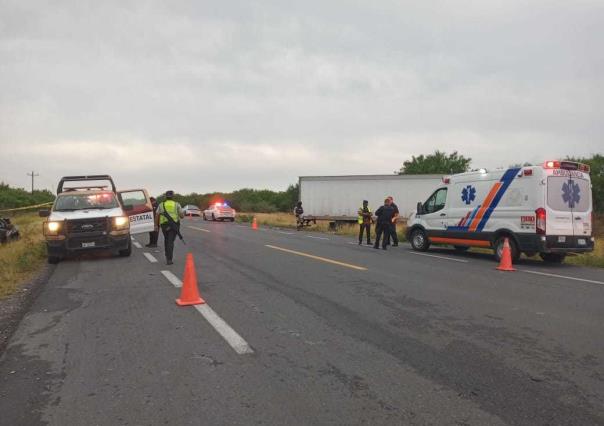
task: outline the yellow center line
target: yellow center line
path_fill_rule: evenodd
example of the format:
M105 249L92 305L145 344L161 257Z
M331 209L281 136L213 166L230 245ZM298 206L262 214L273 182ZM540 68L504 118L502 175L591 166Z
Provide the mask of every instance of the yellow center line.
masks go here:
M309 254L280 247L271 245L265 245L266 247L277 250L306 257L324 262L346 267L357 270L365 271L367 268L346 263L322 257Z
M193 226L189 226L187 227L193 229L198 230L204 232L210 233L211 231L198 227Z

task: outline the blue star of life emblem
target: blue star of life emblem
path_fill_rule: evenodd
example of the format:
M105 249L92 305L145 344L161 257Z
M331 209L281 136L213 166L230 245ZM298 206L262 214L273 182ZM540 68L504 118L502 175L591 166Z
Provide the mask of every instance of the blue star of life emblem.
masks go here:
M562 198L565 203L572 209L578 204L581 198L579 185L573 182L572 179L569 179L568 182L564 183L562 187Z
M462 189L461 199L468 205L472 203L471 202L475 200L476 196L476 190L473 186L469 185Z

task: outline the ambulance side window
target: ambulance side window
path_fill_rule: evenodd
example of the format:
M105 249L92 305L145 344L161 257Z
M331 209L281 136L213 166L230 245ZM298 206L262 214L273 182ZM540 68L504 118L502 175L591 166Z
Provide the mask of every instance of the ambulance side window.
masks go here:
M440 188L431 195L424 205L424 210L426 214L437 212L445 207L447 192L447 188Z

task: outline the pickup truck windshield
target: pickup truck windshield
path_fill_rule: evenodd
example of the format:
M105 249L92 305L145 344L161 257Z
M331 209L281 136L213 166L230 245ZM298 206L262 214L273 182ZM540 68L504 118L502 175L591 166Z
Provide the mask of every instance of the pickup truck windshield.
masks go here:
M91 194L76 194L78 193L63 194L58 196L54 207L54 211L72 211L79 210L102 209L110 209L119 207L115 194L108 192L107 193Z

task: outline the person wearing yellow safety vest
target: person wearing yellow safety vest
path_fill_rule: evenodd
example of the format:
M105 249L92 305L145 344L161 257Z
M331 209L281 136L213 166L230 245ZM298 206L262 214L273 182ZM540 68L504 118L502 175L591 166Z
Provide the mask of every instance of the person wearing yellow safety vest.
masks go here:
M159 223L164 239L164 244L166 261L168 265L173 264L173 254L174 244L180 225L180 219L184 217L184 213L180 204L173 200L174 192L170 190L165 193L166 200L158 205L157 214L159 217ZM172 220L176 225L176 228L172 225L170 220L165 215L165 214L169 215Z
M370 232L372 220L372 214L371 210L368 206L368 201L364 199L362 207L358 211L359 236L359 240L358 244L361 245L364 231L366 232L367 241L367 245L371 245L371 241Z

